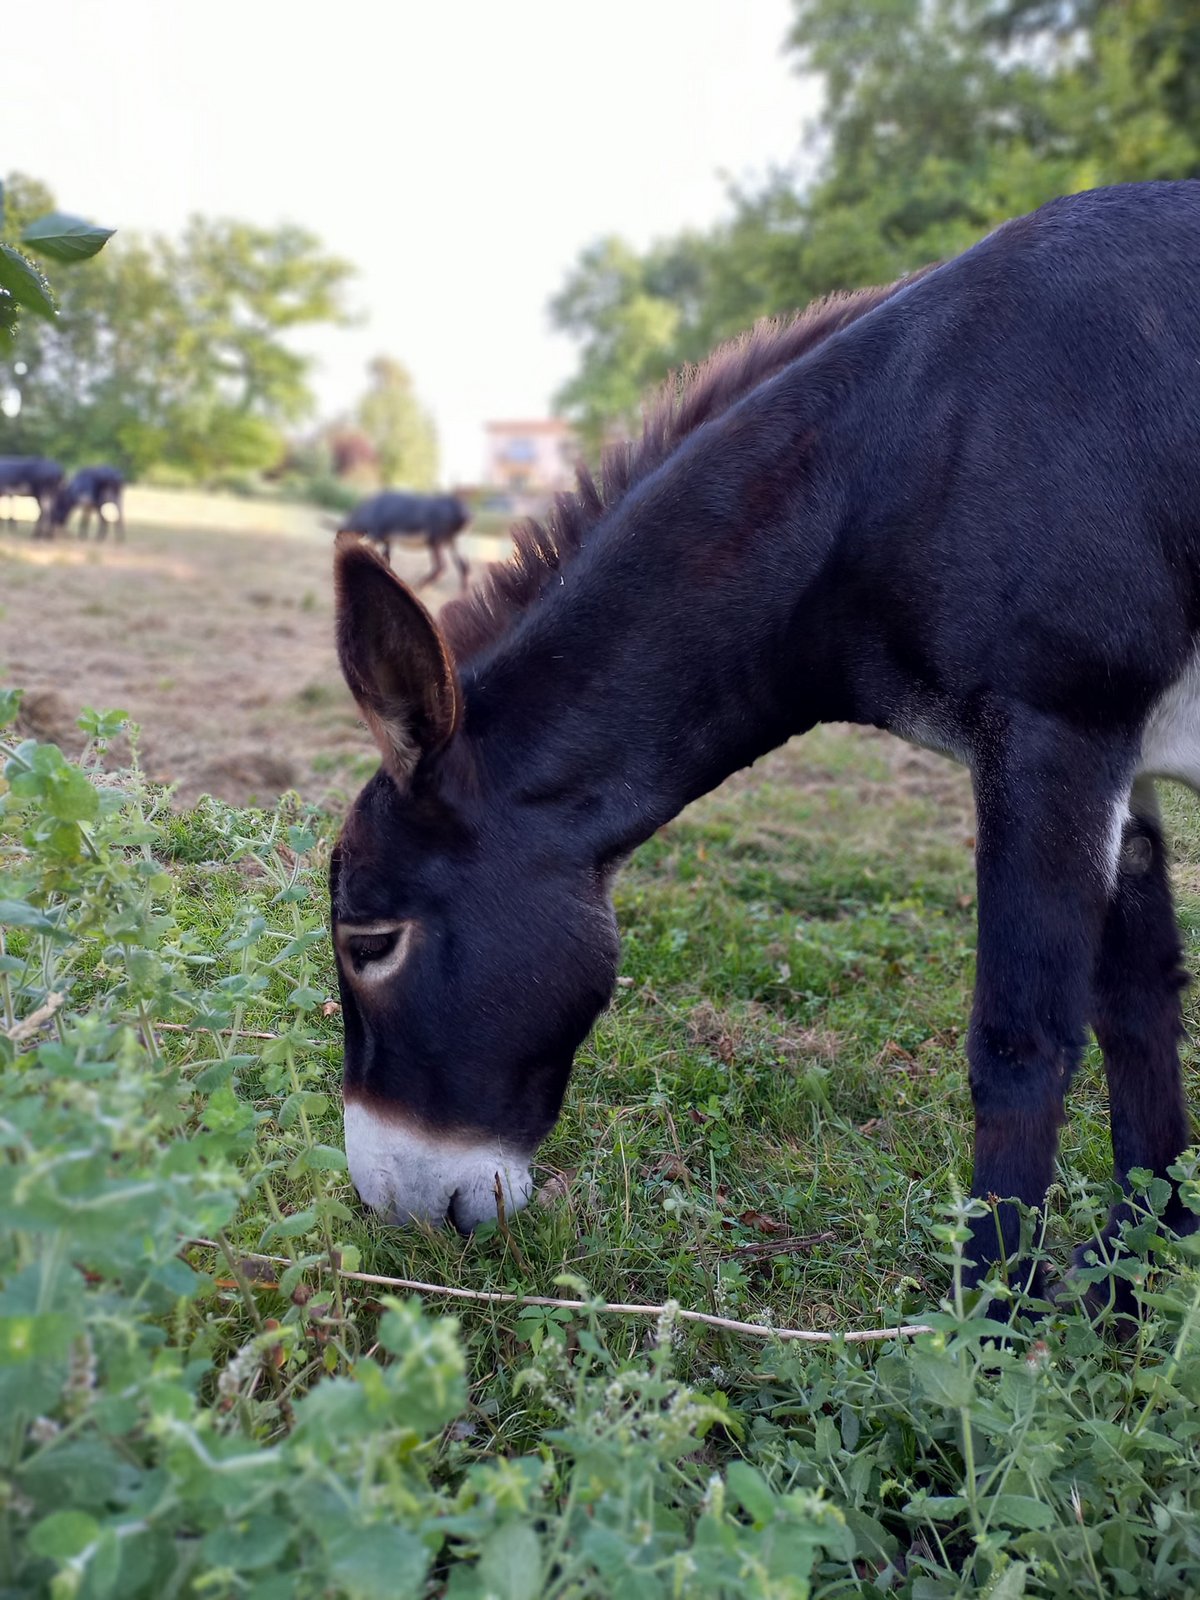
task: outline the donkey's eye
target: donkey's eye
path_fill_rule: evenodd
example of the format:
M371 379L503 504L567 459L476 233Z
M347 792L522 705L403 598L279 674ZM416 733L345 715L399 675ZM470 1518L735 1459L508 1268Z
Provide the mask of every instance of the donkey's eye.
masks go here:
M347 942L348 952L357 968L382 959L389 955L395 948L399 934L399 929L384 933L352 936Z

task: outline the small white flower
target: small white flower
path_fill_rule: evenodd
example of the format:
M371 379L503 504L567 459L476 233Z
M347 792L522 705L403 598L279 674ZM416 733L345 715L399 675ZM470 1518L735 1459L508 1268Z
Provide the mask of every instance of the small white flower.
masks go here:
M237 1397L246 1381L251 1377L261 1362L261 1354L256 1345L255 1341L251 1340L241 1347L219 1375L217 1386L218 1392L223 1398L232 1399Z
M680 1308L678 1302L672 1298L665 1302L658 1316L656 1328L656 1341L660 1349L670 1347L675 1339L675 1324L677 1315Z

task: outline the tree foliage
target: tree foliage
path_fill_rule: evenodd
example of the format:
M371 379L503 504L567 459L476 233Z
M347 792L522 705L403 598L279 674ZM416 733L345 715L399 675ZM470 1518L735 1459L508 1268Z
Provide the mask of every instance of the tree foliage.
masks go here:
M12 449L77 459L106 459L136 475L162 462L201 480L221 470L268 468L282 453L282 430L310 411L309 359L290 347L287 336L295 328L347 320L343 296L352 268L324 252L316 236L292 225L268 230L237 221L193 218L179 241L129 236L98 258L62 275L59 316L53 324L26 324L18 354L25 371L0 361L0 385L20 387L22 410L7 431ZM9 183L10 207L18 216L48 207L45 187L16 176Z
M788 45L799 69L817 76L825 92L805 173L781 170L757 191L731 193L731 216L707 234L685 234L638 254L615 238L586 249L551 305L551 316L581 344L581 366L556 399L592 445L614 424L629 426L645 387L761 316L788 312L829 291L885 281L963 249L999 222L1063 193L1116 182L1200 174L1200 12L1186 0L1129 0L1118 7L1095 0L795 0Z
M403 363L386 356L378 356L369 365L369 388L358 404L356 421L360 430L373 445L384 485L422 489L431 487L437 479L438 451L436 431L432 419L417 397L411 376Z

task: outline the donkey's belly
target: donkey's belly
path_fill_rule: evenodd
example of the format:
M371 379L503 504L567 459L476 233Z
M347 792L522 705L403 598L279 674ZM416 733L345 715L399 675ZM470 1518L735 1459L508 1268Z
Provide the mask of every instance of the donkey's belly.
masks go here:
M1139 772L1144 775L1178 780L1200 792L1200 649L1193 656L1178 679L1161 695L1152 708L1143 732Z
M1160 696L1149 712L1143 731L1136 776L1178 780L1200 793L1200 646L1179 676ZM887 724L889 730L909 742L931 750L970 768L973 764L969 740L946 703L931 695L911 699Z
M890 718L886 725L888 730L907 742L929 750L970 768L972 761L969 743L948 703L936 696L930 695L911 698L899 713Z

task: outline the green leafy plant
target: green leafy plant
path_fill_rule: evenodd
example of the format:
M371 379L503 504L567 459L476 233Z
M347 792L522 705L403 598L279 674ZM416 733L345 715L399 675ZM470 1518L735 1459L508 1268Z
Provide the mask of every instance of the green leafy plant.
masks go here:
M0 731L0 1598L292 1600L485 1600L742 1600L864 1597L1181 1595L1200 1587L1200 1527L1192 1492L1200 1457L1200 1279L1194 1247L1162 1232L1163 1182L1135 1174L1134 1215L1116 1259L1087 1265L1057 1307L1013 1324L992 1321L963 1287L963 1252L975 1201L913 1205L906 1250L950 1292L924 1319L935 1331L911 1344L807 1346L744 1340L682 1322L669 1300L651 1327L616 1316L564 1262L562 1226L538 1207L464 1246L418 1235L399 1244L355 1209L337 1133L337 1024L323 914L329 821L287 798L271 813L208 802L182 815L137 770L107 770L121 714L85 711L83 755ZM607 1250L679 1255L678 1280L694 1294L750 1296L752 1266L710 1279L694 1244L720 1228L751 1240L764 1219L755 1211L732 1218L675 1168L647 1185L659 1208L655 1237L622 1236L620 1194L598 1189L597 1218L568 1230L570 1257L604 1273ZM451 1286L476 1276L525 1294L557 1284L583 1308L467 1306L461 1324L391 1291L397 1249L439 1260ZM745 1145L744 1106L759 1080L750 1056L739 1088L721 1077L721 1043L690 1090L699 1160L728 1164ZM631 958L667 982L679 908L648 895ZM1142 1313L1132 1336L1071 1302L1114 1270L1132 1282ZM843 936L857 966L904 969L905 947L888 916ZM1062 1201L1073 1233L1090 1228L1108 1193L1076 1179ZM815 941L804 983L832 982L843 954ZM882 1192L860 1260L869 1266L888 1213ZM1193 1157L1177 1170L1186 1200L1200 1207ZM800 1086L808 1116L827 1105L821 1080ZM0 690L0 729L12 726L20 697ZM989 1286L1020 1309L1020 1288Z
M44 318L54 319L56 308L49 283L35 262L13 244L0 240L0 339L11 339L22 309ZM34 219L22 229L18 240L32 252L58 262L68 263L89 258L98 252L115 231L98 227L78 217L54 211ZM0 183L0 235L4 233L5 217L4 189Z

